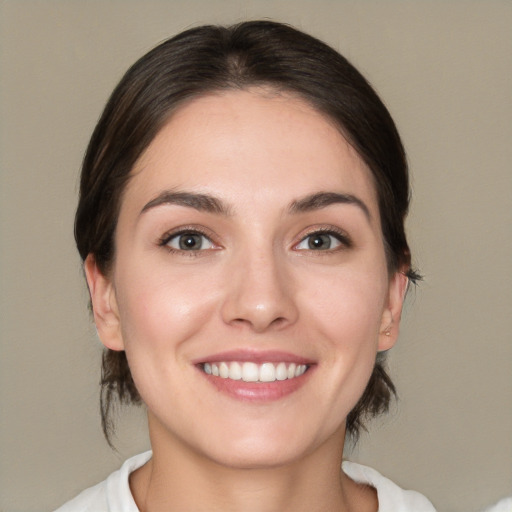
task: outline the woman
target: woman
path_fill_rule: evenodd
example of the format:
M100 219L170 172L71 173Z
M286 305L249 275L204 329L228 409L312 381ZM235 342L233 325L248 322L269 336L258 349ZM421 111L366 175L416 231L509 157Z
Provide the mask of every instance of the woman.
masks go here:
M110 407L116 401L146 404L152 452L133 457L108 479L58 510L223 511L430 511L434 508L421 494L402 490L370 468L341 461L346 436L356 439L365 419L385 411L395 390L383 366L384 354L397 340L402 305L409 281L415 278L404 230L409 194L405 153L391 117L368 83L344 58L321 42L290 27L270 22L250 22L231 27L201 27L181 33L148 53L129 70L112 95L92 137L83 165L75 234L84 265L97 330L103 344L102 419L107 440L111 432Z

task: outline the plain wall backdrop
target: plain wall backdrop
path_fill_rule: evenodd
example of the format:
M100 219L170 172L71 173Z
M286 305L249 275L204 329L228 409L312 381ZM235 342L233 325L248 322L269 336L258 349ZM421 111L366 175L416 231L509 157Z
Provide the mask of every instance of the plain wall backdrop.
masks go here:
M512 33L512 1L301 0L63 1L0 1L0 316L0 512L50 511L83 489L103 479L128 456L147 448L144 413L136 410L120 413L116 454L102 438L98 410L100 347L87 310L87 294L72 234L80 163L90 134L110 92L128 66L158 42L186 28L206 23L226 23L263 17L288 22L328 42L351 60L372 82L395 118L410 158L414 200L408 226L414 261L426 278L408 300L400 339L388 362L401 398L389 416L375 422L349 457L371 465L406 488L413 488L427 495L441 512L474 512L512 492Z

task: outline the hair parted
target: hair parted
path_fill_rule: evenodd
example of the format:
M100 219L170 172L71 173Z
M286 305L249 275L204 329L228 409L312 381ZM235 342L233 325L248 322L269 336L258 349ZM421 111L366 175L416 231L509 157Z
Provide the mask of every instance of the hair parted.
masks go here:
M411 269L411 257L405 234L404 223L409 203L409 181L405 152L395 125L385 106L365 79L344 57L321 41L287 25L269 21L250 21L231 26L202 26L185 31L163 42L141 58L128 70L113 92L93 133L83 161L79 199L75 222L75 240L82 260L93 253L100 270L107 276L111 270L115 255L114 237L124 189L134 165L172 114L183 104L201 96L225 90L264 86L275 91L296 94L334 122L370 169L376 188L389 272L404 271L412 282L420 277ZM105 349L102 362L101 391L101 414L103 430L110 445L113 429L111 414L115 403L140 403L141 399L131 375L125 353ZM396 389L384 368L385 354L378 354L374 369L364 394L347 418L347 430L354 440L365 426L366 419L386 411Z

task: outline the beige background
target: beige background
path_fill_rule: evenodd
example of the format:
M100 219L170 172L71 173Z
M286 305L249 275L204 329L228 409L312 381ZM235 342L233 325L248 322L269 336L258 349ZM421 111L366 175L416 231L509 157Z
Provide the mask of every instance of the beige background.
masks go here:
M161 40L185 28L199 24L265 17L289 22L333 44L363 71L381 94L396 120L408 150L413 178L414 198L409 230L416 263L427 278L410 299L399 344L389 362L402 399L391 416L372 425L371 434L363 437L352 457L374 466L403 486L414 488L428 495L440 511L473 512L512 492L512 243L512 1L334 1L207 0L169 1L11 1L0 1L1 94L0 271L1 356L0 363L0 511L47 511L103 478L127 456L147 447L143 414L134 412L121 415L117 454L111 451L102 438L96 406L100 348L86 311L86 292L71 234L80 162L89 136L110 91L129 64Z

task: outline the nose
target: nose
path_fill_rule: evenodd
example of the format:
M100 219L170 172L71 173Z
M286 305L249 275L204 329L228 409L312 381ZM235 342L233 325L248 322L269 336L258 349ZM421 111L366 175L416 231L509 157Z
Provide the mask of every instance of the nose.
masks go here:
M294 288L293 281L284 261L280 261L271 250L264 252L240 255L236 264L231 265L222 306L223 321L231 325L246 326L255 332L260 333L270 329L281 329L296 322L298 317L298 310L294 297Z

